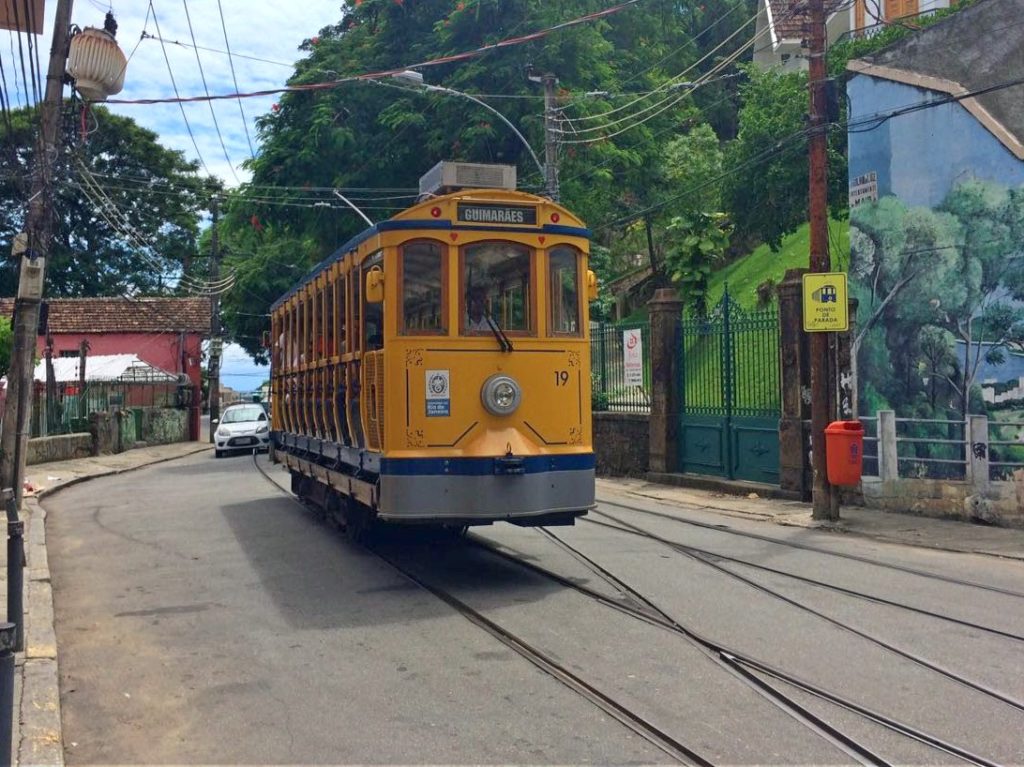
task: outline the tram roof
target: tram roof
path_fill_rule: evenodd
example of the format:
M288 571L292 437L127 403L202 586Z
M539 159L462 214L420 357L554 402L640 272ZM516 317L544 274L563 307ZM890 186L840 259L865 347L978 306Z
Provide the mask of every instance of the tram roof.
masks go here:
M373 225L354 236L313 267L270 307L270 312L275 310L302 287L309 283L324 270L366 241L381 232L405 229L452 229L451 221L415 218L415 214L421 209L425 210L445 201L462 198L480 198L494 200L499 197L507 202L540 203L554 207L579 223L579 219L558 203L525 192L487 189L474 190L461 190L415 204L386 220ZM539 227L540 231L589 238L591 232L583 226L546 224ZM486 225L486 230L501 231L507 227ZM508 231L524 232L529 230L508 227ZM470 225L462 228L481 228Z

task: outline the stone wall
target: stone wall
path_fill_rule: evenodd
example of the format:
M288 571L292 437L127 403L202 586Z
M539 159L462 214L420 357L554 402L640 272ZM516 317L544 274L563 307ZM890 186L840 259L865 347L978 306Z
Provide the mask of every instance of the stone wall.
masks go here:
M35 438L28 441L26 464L31 465L91 456L93 452L93 436L89 433L70 434Z
M894 480L885 480L875 477L863 477L861 485L865 505L884 510L965 521L982 522L1004 526L1024 528L1024 469L1015 473L1015 480L989 482L981 493L972 482L965 481L901 478Z
M644 414L602 412L594 412L593 417L594 447L596 458L596 470L599 475L610 476L643 476L649 469L649 443L650 437L649 416Z
M141 411L142 419L142 441L149 445L167 444L188 441L188 411L183 409L157 408L150 408Z
M94 440L96 454L119 453L132 448L139 442L151 445L176 443L189 440L188 411L183 409L161 408L144 408L137 411L129 410L93 413L90 417L90 431ZM141 419L141 429L137 431L137 419ZM141 440L137 439L137 434L141 434Z

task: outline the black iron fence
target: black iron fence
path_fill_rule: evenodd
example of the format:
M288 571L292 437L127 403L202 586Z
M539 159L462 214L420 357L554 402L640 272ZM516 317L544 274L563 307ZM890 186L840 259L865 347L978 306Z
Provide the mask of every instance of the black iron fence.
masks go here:
M650 352L650 326L648 321L628 323L594 323L591 328L591 355L592 405L594 411L649 413L650 408L651 361ZM632 361L639 359L640 369L636 369ZM627 366L627 353L630 361Z

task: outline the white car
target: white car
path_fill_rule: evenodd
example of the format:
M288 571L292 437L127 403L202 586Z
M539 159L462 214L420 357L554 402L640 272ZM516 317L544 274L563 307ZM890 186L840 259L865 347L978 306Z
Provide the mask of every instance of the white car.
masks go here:
M215 435L215 457L220 458L226 453L237 450L269 450L269 419L263 406L259 404L239 404L226 407L220 417Z

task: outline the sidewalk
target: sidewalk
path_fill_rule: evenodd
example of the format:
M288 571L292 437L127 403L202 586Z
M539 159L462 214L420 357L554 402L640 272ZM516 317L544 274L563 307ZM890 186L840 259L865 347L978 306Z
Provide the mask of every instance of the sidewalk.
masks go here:
M52 595L45 537L45 511L38 500L59 489L92 478L119 473L209 450L208 442L193 442L142 448L118 454L29 466L25 475L35 492L26 493L23 514L26 524L26 652L18 654L14 733L15 763L21 765L63 765L58 669ZM809 504L752 497L738 497L706 491L653 484L642 480L601 478L597 482L598 500L629 505L659 505L660 512L685 516L688 512L711 513L774 524L829 528L888 542L1024 560L1024 530L980 526L854 507L843 507L838 525L822 525L811 520ZM0 569L0 598L6 595L6 562ZM0 562L4 557L4 547L0 547Z

